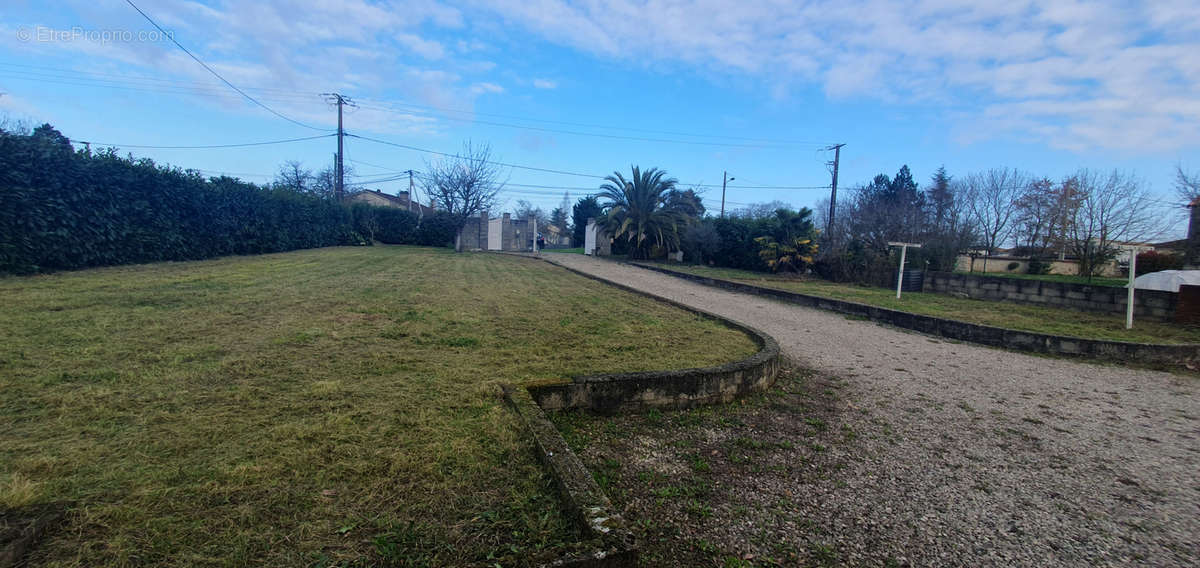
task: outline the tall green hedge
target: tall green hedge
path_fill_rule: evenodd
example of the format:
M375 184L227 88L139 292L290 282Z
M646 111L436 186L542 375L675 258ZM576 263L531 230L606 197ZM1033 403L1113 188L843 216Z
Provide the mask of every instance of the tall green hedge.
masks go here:
M189 260L236 254L256 254L337 245L369 243L375 226L368 226L351 208L313 194L260 186L227 177L205 179L197 173L158 165L151 160L122 157L111 149L94 154L73 149L68 140L47 124L26 135L0 131L0 272L22 273L171 260ZM418 245L421 232L411 212L377 213L385 229L378 232L381 241Z

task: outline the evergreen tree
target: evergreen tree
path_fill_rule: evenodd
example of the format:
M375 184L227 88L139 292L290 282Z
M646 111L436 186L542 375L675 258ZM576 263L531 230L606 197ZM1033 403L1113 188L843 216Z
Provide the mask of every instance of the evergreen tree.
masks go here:
M583 197L577 201L572 210L573 236L573 246L582 246L585 239L585 232L588 219L593 218L599 220L602 216L604 212L603 208L599 202L598 196L593 195Z

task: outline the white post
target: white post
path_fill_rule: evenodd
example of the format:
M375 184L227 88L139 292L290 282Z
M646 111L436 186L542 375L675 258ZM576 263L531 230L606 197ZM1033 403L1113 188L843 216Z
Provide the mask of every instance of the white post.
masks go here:
M1129 272L1129 277L1127 297L1126 329L1132 329L1134 308L1135 292L1134 282L1136 274L1136 265L1137 249L1130 249Z
M532 217L532 223L533 233L532 250L534 255L538 255L538 242L537 221L536 217Z
M894 242L888 242L888 246L894 246L901 247L901 255L896 288L896 298L900 300L902 288L904 267L906 262L906 252L908 247L921 248L922 244L918 243Z

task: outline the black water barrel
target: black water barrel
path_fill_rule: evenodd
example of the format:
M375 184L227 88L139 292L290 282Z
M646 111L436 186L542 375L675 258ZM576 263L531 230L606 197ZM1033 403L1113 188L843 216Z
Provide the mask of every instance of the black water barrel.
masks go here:
M923 287L924 269L907 269L903 271L902 279L901 290L905 292L921 292Z

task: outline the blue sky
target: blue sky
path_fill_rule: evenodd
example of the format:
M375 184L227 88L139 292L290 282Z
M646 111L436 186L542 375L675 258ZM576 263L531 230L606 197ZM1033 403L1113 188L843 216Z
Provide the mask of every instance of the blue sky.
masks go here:
M719 208L722 170L736 177L727 207L776 199L806 207L828 195L827 145L844 142L840 183L844 189L907 164L922 182L943 163L953 176L1003 165L1058 179L1081 167L1131 170L1166 201L1171 196L1175 164L1200 170L1200 3L1190 0L1123 2L785 1L710 2L506 0L386 2L212 1L139 0L136 4L219 73L274 110L318 129L334 129L335 111L317 94L337 90L361 105L346 115L347 132L427 149L454 153L467 138L491 143L495 156L505 162L602 176L633 164L662 167L686 185L706 184L709 209ZM317 170L332 161L333 138L238 149L134 149L127 145L207 145L297 138L321 134L272 115L233 92L163 37L123 0L44 2L9 0L0 14L0 113L54 125L72 139L117 143L136 155L211 173L233 172L250 181L266 181L288 159ZM505 200L529 199L549 210L567 188L574 200L600 183L594 178L512 169ZM365 181L423 165L435 156L352 138L347 141L347 164ZM367 185L390 193L408 186L403 180ZM813 189L755 189L741 186L793 186Z

